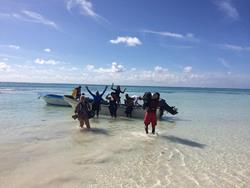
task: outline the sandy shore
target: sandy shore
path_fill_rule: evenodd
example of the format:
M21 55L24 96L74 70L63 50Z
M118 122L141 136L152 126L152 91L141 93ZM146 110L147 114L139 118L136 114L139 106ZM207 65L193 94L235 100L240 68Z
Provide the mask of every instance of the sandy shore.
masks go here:
M164 187L168 186L173 187L246 187L250 184L249 174L250 176L249 163L245 164L249 159L249 153L242 154L233 154L219 147L211 147L213 140L208 141L206 138L196 138L192 136L186 139L183 131L179 132L175 122L159 122L158 129L158 135L154 136L145 134L141 120L131 120L125 119L117 121L106 118L92 121L92 131L82 130L77 127L77 122L71 120L59 122L39 128L35 130L27 130L22 137L14 141L7 143L1 143L0 148L1 153L0 164L1 168L0 175L1 186L6 187L98 187Z

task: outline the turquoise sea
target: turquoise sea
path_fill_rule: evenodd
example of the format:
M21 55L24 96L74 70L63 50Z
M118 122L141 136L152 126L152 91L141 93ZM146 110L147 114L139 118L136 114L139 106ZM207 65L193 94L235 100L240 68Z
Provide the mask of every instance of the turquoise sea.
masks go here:
M164 119L158 122L156 136L145 134L142 119L117 118L116 120L103 116L98 119L91 119L90 123L93 128L89 131L80 129L78 123L71 118L73 108L49 106L42 100L38 98L38 93L70 94L72 89L78 84L48 84L26 83L0 83L0 187L133 187L250 187L250 89L189 88L129 86L121 86L127 88L127 93L134 95L142 95L145 91L160 92L162 98L166 99L169 105L175 105L180 113L176 115L165 114ZM89 89L102 91L105 86L95 85L89 85ZM82 92L86 92L82 83ZM111 91L109 86L107 93Z

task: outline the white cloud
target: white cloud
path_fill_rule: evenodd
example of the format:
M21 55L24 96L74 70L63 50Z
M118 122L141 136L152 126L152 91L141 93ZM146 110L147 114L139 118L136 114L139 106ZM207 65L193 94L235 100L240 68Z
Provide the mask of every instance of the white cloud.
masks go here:
M138 69L134 68L131 68L131 71L136 71Z
M198 73L193 71L189 74L185 73L181 70L175 71L169 70L165 67L157 66L151 69L139 68L134 69L123 66L122 71L114 73L115 67L120 64L115 64L107 68L95 67L94 65L88 66L93 68L89 71L85 66L85 70L75 69L71 65L67 65L63 68L59 70L60 66L41 66L34 64L24 64L12 65L11 68L5 62L0 63L1 70L0 77L0 81L8 81L39 82L52 83L50 82L59 83L82 83L82 82L94 84L108 84L114 82L121 85L139 85L170 86L213 87L233 87L250 88L250 75L246 74L238 74L227 71L223 72L207 73L202 72Z
M10 68L10 66L4 62L0 62L0 71L8 71Z
M79 8L82 14L90 17L96 20L101 20L106 22L109 23L107 19L101 16L95 12L93 8L93 3L92 5L91 0L68 0L67 3L67 10L70 11L71 11L72 8L77 7Z
M141 31L144 33L154 34L155 35L159 35L164 37L168 37L181 40L185 40L194 42L198 42L199 40L195 38L193 33L182 34L176 33L165 31L160 31L146 30Z
M50 48L46 48L45 50L44 48L44 51L49 53L50 51L51 53L51 49Z
M87 66L86 64L86 69L89 71L95 70L93 69L95 68L94 65L92 65L88 64Z
M220 58L218 59L223 66L227 68L230 68L231 67L230 63L223 58Z
M86 67L86 70L89 71L95 72L98 73L120 73L125 71L125 69L123 65L119 64L116 62L112 62L111 67L107 68L99 67L101 68L95 68L95 66L93 65L88 64Z
M143 43L136 37L128 37L130 36L120 37L121 36L117 37L118 38L114 40L110 40L110 43L115 44L123 43L129 46L133 46L140 45Z
M54 28L57 29L58 27L54 22L49 20L40 14L32 11L24 10L21 12L26 15L29 19L30 17L30 21L33 22L40 23Z
M219 44L219 47L223 48L221 49L226 49L236 51L246 51L250 50L250 47L246 46L242 46L231 44Z
M47 26L52 27L56 29L58 29L58 27L56 23L46 18L42 15L36 12L25 10L24 10L20 13L0 13L0 17L3 18L8 19L12 19L19 20L27 22L39 23Z
M7 48L15 49L16 50L20 49L20 46L12 44L7 44L9 45L4 44L0 44L0 47Z
M215 3L219 10L223 12L225 16L226 16L230 19L234 21L240 20L239 19L239 13L237 9L236 9L232 3L232 0L219 0L215 1Z
M46 60L41 58L37 58L37 60L36 58L34 62L37 64L44 65L55 65L59 63L59 61L51 60L53 59Z
M74 71L78 70L78 68L76 67L72 67L71 70Z
M155 85L176 86L187 85L191 86L192 84L196 84L201 81L200 79L204 80L203 75L199 74L191 73L191 72L190 68L187 68L190 74L189 74L182 72L177 72L169 71L167 68L159 66L155 66L152 70L140 69L126 69L124 66L124 71L119 73L120 74L115 74L110 71L103 71L103 68L97 68L91 71L95 72L95 74L87 72L86 71L85 77L87 82L88 78L89 77L90 77L90 82L95 83L103 83L103 84L111 82L118 82L122 84L143 85ZM91 78L90 76L87 75L91 75Z
M17 64L13 64L10 69L9 71L4 71L0 72L0 81L9 81L30 82L40 82L49 83L53 82L54 83L81 83L83 79L82 74L82 70L78 70L76 67L72 67L72 65L65 65L62 69L61 67L63 66L42 66L35 64L29 64L32 62L22 62L24 63Z
M147 33L156 34L158 35L170 37L175 38L182 39L185 37L181 34L168 32L163 32L153 31L147 30L143 32Z
M166 68L159 66L155 66L152 70L138 69L135 68L127 69L123 66L115 62L113 62L111 67L109 68L105 68L101 67L97 68L93 65L87 65L85 69L85 79L88 80L88 77L92 83L96 83L101 82L101 83L114 82L120 82L126 84L133 84L146 85L159 84L157 85L180 83L178 82L183 82L184 78L187 80L193 79L197 79L193 76L195 75L180 74L171 72ZM114 74L114 73L118 73L119 74Z
M183 72L186 73L191 73L192 71L192 67L191 66L187 66L183 68Z
M111 68L112 71L110 72L124 72L125 70L124 66L115 62L113 62Z
M159 73L163 73L169 70L165 68L163 68L160 66L156 66L154 69L154 71Z
M20 49L20 46L10 44L10 45L7 46L10 48L12 48L17 50Z

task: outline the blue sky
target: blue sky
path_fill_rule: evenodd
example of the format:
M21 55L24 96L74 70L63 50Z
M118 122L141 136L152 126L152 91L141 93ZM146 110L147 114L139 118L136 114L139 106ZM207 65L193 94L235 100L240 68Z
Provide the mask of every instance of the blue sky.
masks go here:
M180 86L250 88L250 1L246 0L154 0L51 0L37 1L27 0L1 0L0 13L0 81L37 82L70 83L109 84L113 82L117 84L140 85Z

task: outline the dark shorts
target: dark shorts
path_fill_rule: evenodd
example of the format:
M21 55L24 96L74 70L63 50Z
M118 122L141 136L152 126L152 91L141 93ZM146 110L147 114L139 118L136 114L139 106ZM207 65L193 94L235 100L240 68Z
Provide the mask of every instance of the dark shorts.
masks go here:
M81 120L88 119L88 115L87 112L81 112L79 113L78 114L78 119Z
M100 104L96 103L93 103L92 106L92 110L100 110Z
M133 107L126 107L125 113L130 114L132 113L133 109Z

